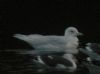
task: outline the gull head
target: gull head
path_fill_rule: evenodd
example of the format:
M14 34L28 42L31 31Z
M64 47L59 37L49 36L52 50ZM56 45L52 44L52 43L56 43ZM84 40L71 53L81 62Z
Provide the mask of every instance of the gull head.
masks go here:
M72 27L68 27L65 31L65 36L78 36L83 34L81 33L76 29L78 28Z

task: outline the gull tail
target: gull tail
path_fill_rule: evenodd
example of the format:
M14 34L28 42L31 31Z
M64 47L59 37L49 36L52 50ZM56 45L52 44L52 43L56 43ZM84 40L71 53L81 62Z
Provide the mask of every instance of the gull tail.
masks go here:
M28 37L26 35L18 34L14 34L13 37L14 37L21 40L26 41L28 40Z

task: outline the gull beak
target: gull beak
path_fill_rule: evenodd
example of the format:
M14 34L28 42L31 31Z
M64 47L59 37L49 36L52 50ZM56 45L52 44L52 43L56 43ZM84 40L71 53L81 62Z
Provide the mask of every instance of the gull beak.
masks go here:
M90 46L92 44L90 43L86 43L87 46Z
M76 35L81 36L84 34L79 32L79 33Z

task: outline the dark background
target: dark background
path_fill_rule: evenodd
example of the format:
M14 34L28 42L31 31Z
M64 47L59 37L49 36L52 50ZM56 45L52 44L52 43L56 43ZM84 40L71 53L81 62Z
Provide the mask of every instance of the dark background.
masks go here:
M82 1L78 0L41 0L9 0L11 1L5 0L1 0L0 3L0 46L2 49L6 49L23 48L32 48L22 41L16 39L12 37L14 33L28 34L37 33L45 35L55 35L53 34L59 35L63 35L64 33L65 28L66 28L69 26L74 26L80 30L84 35L85 36L81 37L80 38L81 43L94 42L99 43L100 41L100 34L99 36L100 30L100 26L99 28L100 20L100 4L99 0L95 1L90 1L86 0Z

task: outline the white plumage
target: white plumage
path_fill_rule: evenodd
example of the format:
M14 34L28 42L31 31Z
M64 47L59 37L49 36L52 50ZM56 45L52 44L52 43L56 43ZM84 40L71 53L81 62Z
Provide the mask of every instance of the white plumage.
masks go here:
M25 35L20 34L16 34L13 36L28 43L37 50L41 50L52 51L54 50L59 51L66 51L66 53L77 53L78 52L77 48L79 44L79 41L77 37L80 33L79 33L77 29L73 27L70 27L65 30L65 35L63 36L58 36L54 35L56 36L53 35L45 36L37 34Z
M75 27L74 27L68 27L65 31L64 36L48 35L50 36L45 35L44 37L44 35L34 34L29 35L15 34L14 37L24 41L28 43L38 51L39 50L40 51L41 50L50 52L48 51L60 51L58 52L63 51L66 53L63 55L63 59L64 58L68 60L72 63L72 65L71 70L73 68L74 71L77 67L74 59L72 58L74 57L73 54L77 54L78 53L78 49L77 49L79 45L79 38L78 40L77 36L82 34L79 32L78 31ZM30 52L25 52L28 53Z

